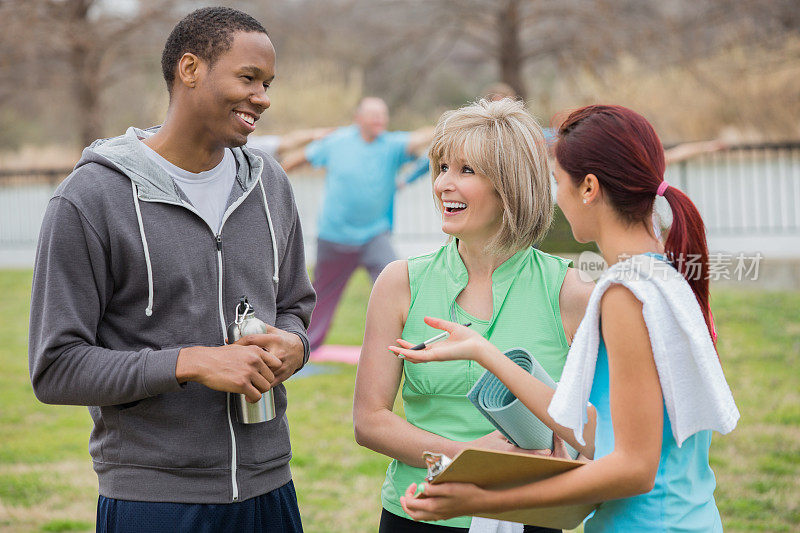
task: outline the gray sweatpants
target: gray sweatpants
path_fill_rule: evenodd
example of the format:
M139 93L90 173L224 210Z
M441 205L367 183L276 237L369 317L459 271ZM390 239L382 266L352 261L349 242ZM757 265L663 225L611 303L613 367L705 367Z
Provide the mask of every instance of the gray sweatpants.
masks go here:
M329 329L336 308L346 285L356 268L364 266L374 282L386 265L397 258L391 244L390 234L386 232L378 235L363 245L357 246L347 245L319 239L317 243L317 253L313 285L317 295L317 302L311 318L308 335L311 350L318 348L323 342Z

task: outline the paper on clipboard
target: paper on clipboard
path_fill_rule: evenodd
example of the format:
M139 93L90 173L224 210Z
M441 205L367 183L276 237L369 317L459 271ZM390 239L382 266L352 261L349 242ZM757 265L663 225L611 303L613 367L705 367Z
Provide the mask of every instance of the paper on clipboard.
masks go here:
M469 482L488 489L508 488L548 478L584 465L581 461L520 453L468 448L462 451L451 460L442 454L427 452L423 454L427 464L429 474L426 481L432 484L451 482ZM559 529L574 529L596 508L597 504L579 504L553 507L545 507L513 510L499 513L477 513L477 516Z

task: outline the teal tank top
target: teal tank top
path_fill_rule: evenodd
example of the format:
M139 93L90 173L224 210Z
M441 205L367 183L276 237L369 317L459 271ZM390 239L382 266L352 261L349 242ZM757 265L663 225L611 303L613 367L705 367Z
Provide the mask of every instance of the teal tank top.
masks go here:
M456 242L452 241L435 252L409 259L408 263L411 297L411 303L402 335L403 339L416 344L440 332L423 323L424 316L432 316L460 322L468 321L501 351L522 346L533 354L555 381L559 381L569 347L561 322L559 294L570 261L530 248L519 251L496 269L492 276L493 312L490 321L481 321L471 317L454 302L467 283L469 277L457 249ZM492 432L495 428L477 411L465 396L485 370L475 362L460 360L419 364L404 362L404 376L402 398L407 421L420 428L455 441L470 441ZM409 485L423 481L427 471L393 460L388 468L381 496L383 507L392 514L407 517L398 501ZM431 523L465 528L470 526L471 517L460 517Z
M707 532L714 533L722 531L721 519L713 495L716 485L715 476L709 465L709 453L712 431L706 430L696 433L685 440L679 449L675 440L665 405L662 411L663 424L661 453L654 488L648 493L628 498L613 500L602 503L584 525L584 533L602 533L622 531L645 531L657 533L678 532ZM589 400L598 412L595 434L595 460L607 455L614 450L614 438L609 395L609 372L607 351L601 335L592 387ZM648 254L664 260L664 256L657 254Z

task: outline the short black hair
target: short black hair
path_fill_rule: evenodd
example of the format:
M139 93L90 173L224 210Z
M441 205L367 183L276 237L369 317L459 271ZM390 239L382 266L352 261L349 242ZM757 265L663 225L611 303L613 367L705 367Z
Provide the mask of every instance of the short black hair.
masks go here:
M181 57L186 53L191 53L206 61L212 66L220 56L232 47L233 35L236 31L268 33L262 24L246 13L227 7L208 7L193 11L181 20L172 30L165 44L162 54L162 72L170 95L175 78L176 67Z

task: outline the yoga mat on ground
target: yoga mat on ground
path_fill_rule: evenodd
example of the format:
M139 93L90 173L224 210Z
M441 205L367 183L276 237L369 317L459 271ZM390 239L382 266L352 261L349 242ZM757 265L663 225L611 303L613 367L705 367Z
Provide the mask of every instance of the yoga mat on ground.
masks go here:
M487 370L467 394L468 398L479 411L513 444L524 449L552 449L553 432L522 403L517 399L499 379ZM506 351L505 355L537 379L553 389L557 388L556 384L536 359L526 349L517 348ZM566 448L573 459L578 456L578 452L565 442Z

